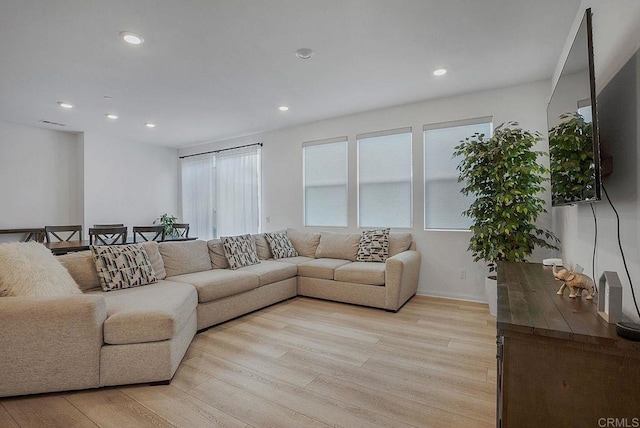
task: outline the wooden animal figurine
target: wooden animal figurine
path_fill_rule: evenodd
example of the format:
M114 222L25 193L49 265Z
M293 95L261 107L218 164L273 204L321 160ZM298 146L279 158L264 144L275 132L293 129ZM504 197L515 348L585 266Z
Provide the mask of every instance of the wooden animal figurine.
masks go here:
M562 295L565 288L568 287L570 291L569 297L573 298L582 296L582 291L587 290L588 294L586 298L588 300L594 299L593 298L595 291L594 283L590 277L581 273L577 273L566 269L562 269L556 272L556 266L553 264L553 274L556 280L563 282L557 293L558 295Z

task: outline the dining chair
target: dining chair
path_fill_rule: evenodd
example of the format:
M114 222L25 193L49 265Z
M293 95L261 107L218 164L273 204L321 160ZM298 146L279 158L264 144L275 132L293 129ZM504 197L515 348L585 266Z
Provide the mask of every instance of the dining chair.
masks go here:
M140 242L155 241L164 241L165 235L165 230L163 225L156 225L152 226L133 226L133 242L136 243L138 238L140 238Z
M45 237L47 243L56 242L60 242L76 240L78 241L82 240L82 225L69 225L67 226L45 226Z
M108 245L125 244L127 239L127 227L111 227L95 228L89 228L89 237L90 245Z
M45 232L44 228L23 228L19 229L4 229L0 230L0 235L22 235L23 237L22 242L34 241L42 243L45 239Z
M173 225L173 229L175 232L175 236L179 238L188 238L189 232L189 223L174 223Z
M121 224L94 224L93 227L96 228L115 228L124 227L124 224L120 223ZM110 237L109 235L109 239L111 239L114 237L113 233Z

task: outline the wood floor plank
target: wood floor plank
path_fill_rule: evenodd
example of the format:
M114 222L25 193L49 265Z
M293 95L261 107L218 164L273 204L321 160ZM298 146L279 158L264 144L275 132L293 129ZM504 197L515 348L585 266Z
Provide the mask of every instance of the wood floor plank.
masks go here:
M361 408L357 408L335 399L316 393L311 390L286 383L222 359L212 357L207 360L208 374L215 376L217 379L240 388L264 399L285 407L296 410L314 419L332 426L355 427L402 427L407 425L377 413ZM202 385L194 390L194 392L200 389Z
M103 426L160 427L174 427L175 425L169 422L143 405L116 389L110 388L87 391L74 393L70 393L65 396L67 400L98 425Z
M2 404L7 411L18 424L21 428L62 427L78 427L82 428L87 427L95 428L97 425L93 422L60 394L48 394L46 395L21 397L3 400Z
M123 393L145 406L171 423L177 426L198 428L203 427L218 427L245 428L248 424L170 385L161 386L136 386L120 389Z
M366 409L416 427L450 427L454 426L475 427L489 427L493 425L491 421L480 421L406 398L400 397L378 388L359 388L350 382L334 377L320 376L309 385L309 389L344 402L356 407Z
M9 413L4 407L1 403L0 406L0 427L7 428L18 428L19 426L17 423Z
M266 428L271 427L276 428L327 427L329 426L311 418L302 413L277 404L249 392L243 389L219 380L212 377L188 393L189 394L221 410L242 420L255 427Z

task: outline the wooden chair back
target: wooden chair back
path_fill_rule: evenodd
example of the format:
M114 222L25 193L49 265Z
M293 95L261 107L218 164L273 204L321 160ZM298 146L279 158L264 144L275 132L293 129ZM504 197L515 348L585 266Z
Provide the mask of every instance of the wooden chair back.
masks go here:
M165 238L165 230L163 225L156 225L152 226L133 226L133 242L136 243L138 242L138 238L140 238L140 242L155 241L163 241Z
M45 232L44 228L23 228L19 229L4 229L0 230L0 235L22 235L23 237L22 242L34 241L42 243L45 239Z
M127 239L127 227L107 227L103 228L89 228L89 237L90 245L108 245L125 244Z
M76 240L82 240L82 225L68 225L66 226L45 226L45 237L47 243L56 242L60 242ZM66 237L63 235L68 234Z
M187 223L173 223L173 228L175 232L175 236L182 238L188 238L189 234L189 224Z

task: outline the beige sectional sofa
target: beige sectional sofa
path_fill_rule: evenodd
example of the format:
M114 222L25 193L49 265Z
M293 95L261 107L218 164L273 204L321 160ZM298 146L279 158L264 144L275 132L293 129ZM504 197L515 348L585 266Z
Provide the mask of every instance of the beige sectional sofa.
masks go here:
M108 292L101 291L92 255L89 251L67 254L58 258L85 294L65 297L0 297L0 396L7 396L137 383L170 381L196 332L247 313L299 295L364 305L396 311L417 291L420 257L408 233L390 235L389 257L384 263L356 262L360 234L311 233L289 229L287 233L299 256L274 260L264 235L253 235L260 263L234 270L229 269L220 240L150 243L143 244L158 280L155 284Z

